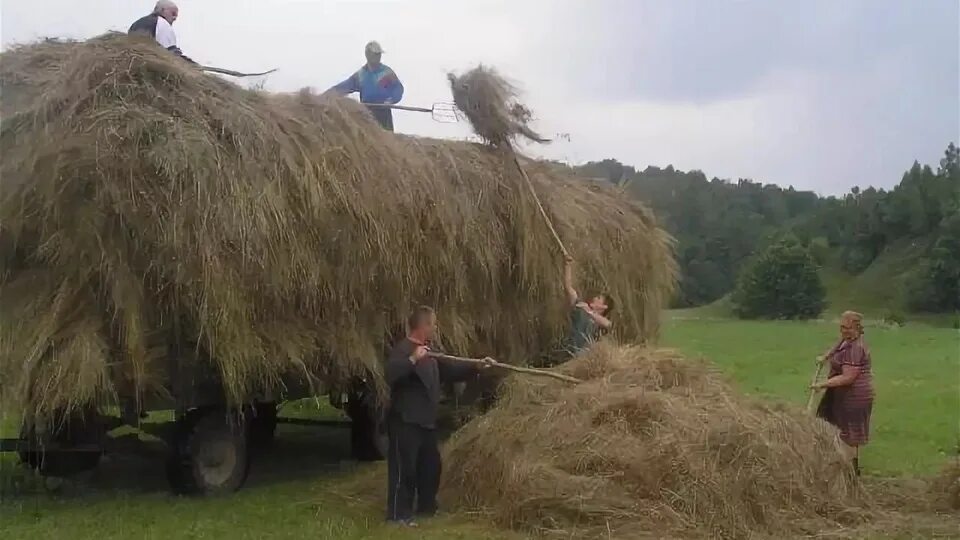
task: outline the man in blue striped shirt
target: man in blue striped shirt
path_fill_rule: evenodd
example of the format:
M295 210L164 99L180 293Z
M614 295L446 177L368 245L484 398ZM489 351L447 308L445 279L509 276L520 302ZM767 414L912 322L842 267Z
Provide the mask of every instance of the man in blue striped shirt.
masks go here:
M398 77L392 69L381 62L383 51L379 43L371 40L365 47L366 64L344 81L330 89L345 96L359 91L361 102L369 104L397 104L402 99L404 88ZM393 123L392 110L385 107L369 107L370 111L383 128L393 132Z

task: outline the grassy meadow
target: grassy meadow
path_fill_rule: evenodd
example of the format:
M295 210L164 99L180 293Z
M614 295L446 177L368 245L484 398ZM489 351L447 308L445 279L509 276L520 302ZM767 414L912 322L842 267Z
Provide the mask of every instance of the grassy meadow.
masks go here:
M867 327L865 339L870 347L876 396L872 418L872 442L862 451L861 464L867 474L890 475L922 475L934 473L950 455L957 455L960 428L960 331L921 325L908 325L904 327ZM757 322L717 319L705 320L674 320L664 329L663 344L677 348L689 356L709 358L735 382L742 391L772 399L805 404L809 396L808 386L815 369L814 358L831 346L837 335L836 324L827 322Z
M349 461L347 430L281 426L275 450L255 463L246 487L230 497L205 500L178 498L167 494L161 460L154 456L113 458L83 481L68 483L55 493L46 492L41 481L24 473L9 454L0 459L0 485L4 490L0 510L0 539L29 538L62 539L259 539L263 538L374 539L466 539L521 538L486 526L467 516L444 515L415 529L397 529L382 524L380 502L382 485L368 482L380 465L358 465ZM867 338L872 354L877 397L873 417L873 438L861 460L866 476L916 477L932 474L957 452L960 403L960 334L955 330L910 324L901 328L868 327ZM802 404L807 400L814 357L829 346L837 333L834 322L746 322L707 317L701 312L675 312L663 329L662 345L681 350L689 356L709 358L746 393ZM370 497L357 498L357 485L369 485Z

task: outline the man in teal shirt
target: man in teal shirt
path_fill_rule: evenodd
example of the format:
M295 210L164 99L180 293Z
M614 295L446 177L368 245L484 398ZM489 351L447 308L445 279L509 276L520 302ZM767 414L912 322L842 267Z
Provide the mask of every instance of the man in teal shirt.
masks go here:
M371 40L365 47L365 54L367 63L347 79L333 87L332 90L346 96L358 91L361 103L390 105L399 103L403 96L404 88L394 71L388 66L381 62L383 50L379 43ZM393 123L392 110L386 107L368 107L374 117L383 128L390 131L394 129Z
M571 329L568 338L565 352L571 356L578 354L586 349L603 333L612 328L612 321L608 318L613 308L614 302L612 297L607 293L592 293L583 298L579 294L573 284L573 259L569 256L565 259L564 274L564 286L571 309Z

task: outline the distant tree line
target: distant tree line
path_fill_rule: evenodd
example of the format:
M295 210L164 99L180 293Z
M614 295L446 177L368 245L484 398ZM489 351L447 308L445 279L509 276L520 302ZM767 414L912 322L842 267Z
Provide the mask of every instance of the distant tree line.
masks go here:
M908 303L913 310L939 312L960 310L960 150L951 142L936 169L915 163L892 190L855 187L843 197L819 197L816 193L740 179L735 182L707 177L700 171L680 172L669 166L664 169L649 167L642 172L613 160L589 163L578 168L579 173L617 183L628 193L647 202L655 210L662 224L676 237L681 276L680 290L674 304L679 308L707 304L733 291L742 268L774 240L780 241L787 232L813 254L826 250L838 254L840 266L852 275L862 272L889 246L906 240L920 244L922 253L909 280Z

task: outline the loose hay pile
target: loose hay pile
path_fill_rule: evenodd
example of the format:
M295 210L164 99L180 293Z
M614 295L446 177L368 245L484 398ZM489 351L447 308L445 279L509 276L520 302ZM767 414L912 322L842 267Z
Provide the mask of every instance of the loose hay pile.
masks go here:
M448 75L455 104L467 117L476 133L486 142L497 147L509 144L517 137L521 136L535 142L548 142L528 126L533 114L528 107L519 101L517 89L502 77L493 69L481 65L459 76L451 73Z
M381 130L364 108L347 99L256 93L197 70L147 41L111 35L80 43L44 42L8 50L0 61L2 99L0 221L0 398L30 418L48 418L87 404L162 395L169 391L168 356L171 343L181 342L220 380L227 399L238 404L260 389L277 387L292 372L333 384L380 367L383 339L417 302L439 307L445 345L464 354L492 354L509 361L524 361L556 345L568 322L559 288L560 256L521 178L502 156L485 146L398 136ZM548 212L580 261L585 285L609 289L618 299L618 327L625 339L645 339L656 331L660 309L673 286L675 270L668 238L646 208L626 200L608 186L584 182L546 164L526 164Z
M846 511L861 497L857 484L839 449L835 431L826 424L798 411L754 402L737 395L706 368L665 351L605 345L566 364L562 371L588 381L574 386L532 378L511 377L496 407L455 434L447 449L443 495L461 509L484 513L503 526L561 537L627 538L646 535L701 534L711 537L777 536L807 532L855 518Z

